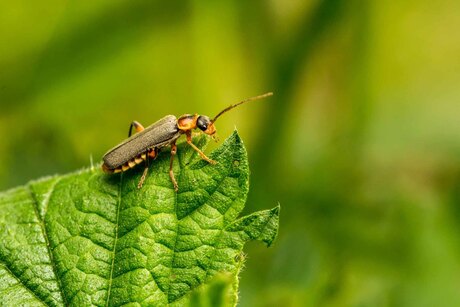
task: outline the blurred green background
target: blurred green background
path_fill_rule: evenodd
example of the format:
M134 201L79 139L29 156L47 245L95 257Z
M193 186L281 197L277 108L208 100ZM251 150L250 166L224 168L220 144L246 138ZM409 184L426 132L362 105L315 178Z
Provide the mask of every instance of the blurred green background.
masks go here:
M337 0L191 1L4 1L0 3L0 189L4 190L42 176L73 171L90 165L90 156L97 164L106 150L126 137L129 123L135 119L147 125L167 114L199 113L212 116L229 104L268 91L276 92L274 97L242 106L221 118L217 125L222 140L237 127L248 149L251 169L251 187L246 212L282 205L279 239L270 250L259 244L249 245L246 267L241 276L240 306L460 306L460 34L460 1L341 1Z

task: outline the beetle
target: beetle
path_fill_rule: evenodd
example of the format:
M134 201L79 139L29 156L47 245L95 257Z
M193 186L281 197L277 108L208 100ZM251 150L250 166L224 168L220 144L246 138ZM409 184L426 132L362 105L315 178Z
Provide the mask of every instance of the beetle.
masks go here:
M204 133L211 136L217 141L216 130L214 123L221 115L234 108L242 104L247 102L264 98L274 94L271 92L258 96L252 97L231 105L220 112L212 119L205 115L191 114L185 114L177 118L173 115L167 115L151 125L145 128L137 121L133 121L130 126L129 131L128 138L108 151L103 157L102 170L107 173L118 173L126 171L145 161L145 168L138 184L139 189L142 187L148 172L149 160L157 157L161 148L171 146L169 175L172 183L176 192L178 191L178 185L173 172L173 163L177 150L176 141L185 133L187 143L199 154L201 158L212 164L217 163L205 155L192 141L192 129L199 129ZM133 127L137 133L132 134Z

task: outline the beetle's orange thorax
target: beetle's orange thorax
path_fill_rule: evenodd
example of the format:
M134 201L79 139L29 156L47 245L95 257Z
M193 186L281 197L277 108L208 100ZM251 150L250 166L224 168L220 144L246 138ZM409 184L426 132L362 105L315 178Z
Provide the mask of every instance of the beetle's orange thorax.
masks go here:
M177 121L177 125L180 130L184 131L188 131L196 128L196 123L198 118L198 114L191 115L189 114L184 114L186 115L182 115Z

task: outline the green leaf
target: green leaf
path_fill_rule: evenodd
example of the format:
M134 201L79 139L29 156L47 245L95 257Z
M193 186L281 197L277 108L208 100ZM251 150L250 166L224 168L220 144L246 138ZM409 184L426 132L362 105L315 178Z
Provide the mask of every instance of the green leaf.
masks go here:
M246 151L238 134L234 132L220 147L209 155L219 163L211 165L204 161L185 143L179 144L174 168L180 191L175 193L169 178L169 153L163 152L151 166L143 189L136 189L143 167L117 175L105 175L99 169L89 169L63 176L46 178L0 194L0 300L3 305L54 306L119 306L127 304L165 306L222 306L235 305L237 301L238 274L244 260L242 249L247 240L261 240L269 246L277 236L279 207L238 218L244 206L248 190L249 171ZM203 137L193 140L201 148L206 146L208 138Z

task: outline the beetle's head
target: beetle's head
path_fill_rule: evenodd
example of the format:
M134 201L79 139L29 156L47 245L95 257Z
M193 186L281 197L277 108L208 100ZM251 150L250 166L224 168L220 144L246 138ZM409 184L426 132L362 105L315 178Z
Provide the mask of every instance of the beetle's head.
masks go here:
M216 129L213 122L209 117L204 115L200 115L198 118L196 123L197 127L205 133L212 136L216 133Z

